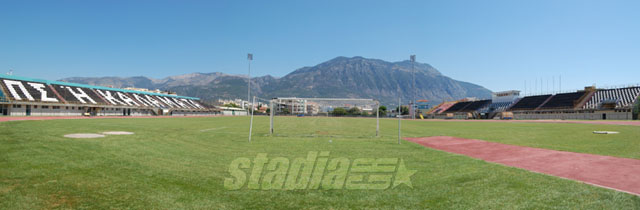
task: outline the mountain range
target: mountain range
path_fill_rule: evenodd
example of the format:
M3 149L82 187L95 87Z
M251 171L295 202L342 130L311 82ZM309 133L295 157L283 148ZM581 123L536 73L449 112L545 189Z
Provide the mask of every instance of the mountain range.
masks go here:
M397 102L399 92L405 102L413 97L412 86L412 69L415 69L416 99L428 99L432 105L447 100L455 100L467 97L487 98L491 97L491 91L478 85L453 79L444 75L429 64L406 61L394 62L358 57L338 57L311 67L304 67L296 70L278 79L270 75L251 78L251 88L253 93L262 98L285 97L359 98L369 98L378 99L383 104L392 104ZM180 95L198 97L206 101L214 101L218 99L246 99L248 77L244 75L235 75L215 72L213 73L193 73L157 79L142 76L130 77L74 77L61 79L61 81L118 88L131 87L166 90L174 92Z

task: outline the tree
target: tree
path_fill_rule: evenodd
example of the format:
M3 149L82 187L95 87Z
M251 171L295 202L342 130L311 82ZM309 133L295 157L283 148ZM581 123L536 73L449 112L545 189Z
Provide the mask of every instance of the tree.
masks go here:
M281 114L285 114L286 115L291 113L289 109L287 108L285 108L281 110Z
M409 108L406 106L401 106L401 115L408 115L409 113ZM395 108L396 112L398 112L398 107Z
M239 106L234 103L228 103L230 104L225 104L222 106L226 107L241 108Z
M359 115L361 114L360 110L356 107L353 107L351 108L347 111L348 115L353 115L351 116Z
M335 116L340 116L347 115L347 110L343 109L345 108L337 107L339 108L336 108L332 111L330 113Z
M386 116L387 108L386 106L379 106L378 111L379 109L379 115L382 116Z

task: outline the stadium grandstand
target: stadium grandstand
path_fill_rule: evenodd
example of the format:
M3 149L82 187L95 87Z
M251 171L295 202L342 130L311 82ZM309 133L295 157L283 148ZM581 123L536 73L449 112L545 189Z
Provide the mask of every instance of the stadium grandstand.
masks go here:
M457 101L453 101L451 102L444 102L438 105L433 107L431 110L426 113L428 114L440 114L444 112L449 109L449 108L457 103Z
M534 110L541 106L542 105L553 96L551 95L539 95L537 96L528 96L521 99L510 108L510 110Z
M429 112L427 114L426 118L437 119L488 119L505 110L516 101L519 99L520 91L510 90L511 91L496 92L492 94L492 99L479 100L474 98L468 98L457 101L444 102L436 106Z
M458 101L444 102L434 108L428 112L427 118L452 119L581 119L596 120L600 119L609 120L627 120L638 119L638 112L640 109L640 86L609 89L599 89L591 86L579 91L554 94L549 94L520 97L519 92L514 90L494 93L491 100L462 100Z
M502 112L506 110L513 102L495 102L497 103L492 103L487 106L483 108L478 110L478 112L483 113Z
M455 104L445 111L444 113L455 113L460 112L465 109L465 108L473 103L473 101L463 101Z
M585 109L595 110L604 108L603 105L605 105L609 102L615 102L615 108L621 109L627 107L631 107L637 99L640 94L640 87L630 87L628 88L623 88L604 90L600 90L596 91L594 95L590 98L582 108Z
M479 118L478 114L478 110L488 106L491 102L491 100L482 100L470 99L466 99L457 103L453 103L450 107L442 112L443 112L448 120L453 118L460 119ZM431 116L432 119L436 117Z
M581 119L596 120L600 119L605 120L628 120L637 119L637 113L633 113L634 104L638 103L638 98L640 95L640 87L633 87L609 89L597 89L592 86L579 91L568 93L562 93L553 95L535 96L531 97L547 97L547 99L535 108L531 109L523 109L518 106L514 105L509 111L513 112L514 119ZM521 101L528 97L524 97Z
M460 110L459 112L474 112L482 108L487 107L490 103L491 105L491 100L480 100L478 101L474 101L467 106Z
M500 113L505 111L515 103L519 101L520 91L514 90L509 90L511 91L496 92L492 94L492 100L488 105L481 108L477 110L477 111L482 119L490 119L496 117L501 118Z
M199 98L181 96L104 87L55 81L42 80L8 75L0 75L0 114L14 116L138 116L171 115L189 116L198 115L211 115L219 113L217 109L204 105Z
M553 96L545 103L539 108L542 109L572 109L577 106L577 103L582 102L585 97L585 96L589 95L588 92L584 91L577 91L579 92L571 93L565 93L557 94Z

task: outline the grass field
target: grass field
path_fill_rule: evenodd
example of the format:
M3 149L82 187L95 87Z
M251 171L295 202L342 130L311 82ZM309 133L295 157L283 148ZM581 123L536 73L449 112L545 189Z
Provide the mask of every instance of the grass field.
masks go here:
M281 117L276 119L276 136L268 136L268 117L255 117L253 143L247 143L248 117L219 117L215 118L112 119L32 121L0 122L0 209L84 208L193 209L258 208L314 208L318 209L375 208L419 209L426 208L470 209L640 209L640 197L573 181L503 166L431 149L409 142L397 143L397 120L381 119L381 137L375 137L375 120L352 118L307 118ZM403 185L396 188L383 190L251 190L245 188L233 191L224 189L223 184L230 162L239 157L253 158L259 153L266 153L271 157L305 157L309 151L331 151L331 157L364 158L402 158L408 168L419 171L412 177L413 189ZM604 155L640 159L640 126L534 123L403 121L403 136L408 137L433 136L444 135L478 139L509 144ZM98 139L68 139L61 136L71 133L95 133L104 131L131 131L137 134L129 136L109 136ZM619 130L619 135L592 135L593 130Z

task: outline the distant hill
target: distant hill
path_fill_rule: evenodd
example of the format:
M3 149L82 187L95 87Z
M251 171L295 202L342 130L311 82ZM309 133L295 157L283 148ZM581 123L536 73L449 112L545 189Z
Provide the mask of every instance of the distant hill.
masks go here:
M252 78L252 91L262 98L281 97L313 97L372 98L380 100L384 105L396 102L399 88L404 100L412 98L411 90L412 80L411 61L391 62L375 59L369 59L361 57L338 57L312 67L304 67L296 70L281 78L266 76ZM247 77L243 75L233 75L216 72L214 73L194 73L169 77L162 79L154 79L140 76L136 77L76 77L61 79L61 81L103 86L112 86L117 88L132 87L167 90L174 91L181 95L197 97L205 100L246 98L247 90ZM438 104L444 100L453 100L467 97L490 98L491 91L481 86L466 82L458 81L443 75L429 64L415 63L416 77L417 99L426 99Z

